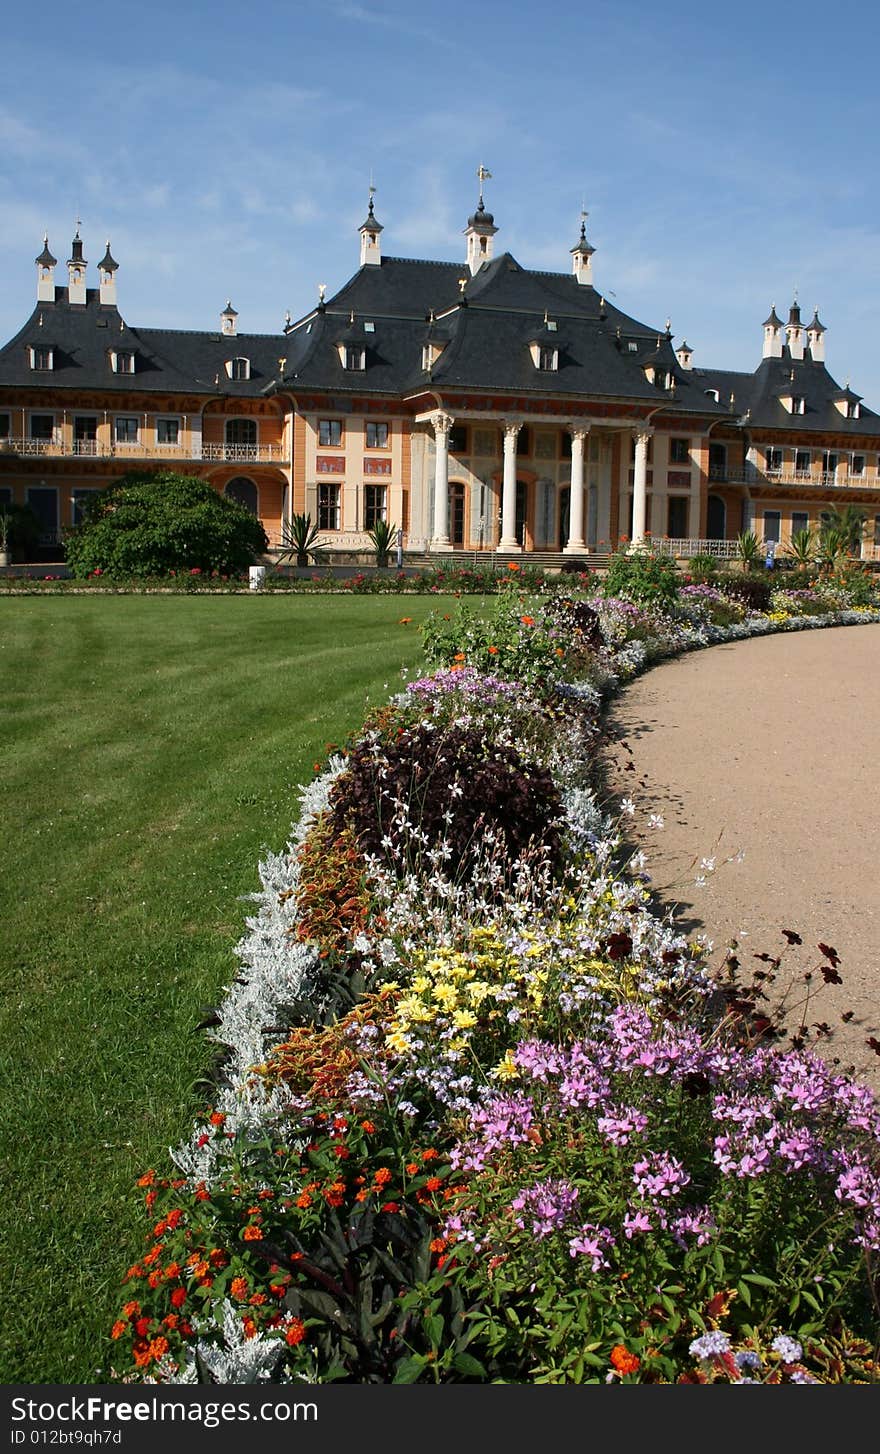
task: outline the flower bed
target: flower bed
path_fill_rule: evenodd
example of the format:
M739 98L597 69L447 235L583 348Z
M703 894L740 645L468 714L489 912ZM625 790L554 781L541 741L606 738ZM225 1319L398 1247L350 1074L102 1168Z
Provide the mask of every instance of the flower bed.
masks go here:
M603 699L651 662L684 650L771 631L880 620L880 602L813 615L748 614L718 625L707 595L667 598L663 599L561 595L540 604L509 587L482 618L462 606L454 618L435 614L424 630L430 672L375 712L306 790L287 852L267 858L237 977L210 1031L225 1053L213 1101L175 1157L175 1174L140 1179L153 1228L144 1255L129 1271L114 1334L115 1377L148 1381L865 1382L877 1379L871 1351L877 1330L873 1261L880 1246L880 1108L873 1096L760 1018L740 986L713 982L701 948L652 911L637 872L623 870L617 833L595 805L593 767Z

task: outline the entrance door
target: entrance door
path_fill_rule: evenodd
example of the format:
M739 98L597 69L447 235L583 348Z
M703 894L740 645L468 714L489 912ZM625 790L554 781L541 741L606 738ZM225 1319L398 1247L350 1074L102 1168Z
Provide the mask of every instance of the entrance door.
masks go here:
M515 534L517 542L524 550L526 541L527 512L528 502L528 486L525 481L517 480L516 485L516 513Z
M258 513L258 499L256 487L252 481L245 477L235 477L226 484L224 494L246 508L255 517Z
M81 455L93 455L97 453L97 416L74 416L74 453Z
M450 540L452 545L459 548L464 547L465 493L465 485L461 482L451 482L449 486Z
M29 487L27 491L27 504L40 521L40 532L39 543L41 547L58 544L59 534L58 493L55 487Z
M711 540L722 540L726 538L726 507L723 498L716 495L710 494L707 501L707 538Z

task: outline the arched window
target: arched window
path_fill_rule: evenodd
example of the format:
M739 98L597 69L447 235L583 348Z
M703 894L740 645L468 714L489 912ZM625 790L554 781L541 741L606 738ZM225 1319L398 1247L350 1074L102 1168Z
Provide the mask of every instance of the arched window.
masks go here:
M225 431L226 443L234 445L255 446L257 442L257 424L254 419L244 418L234 418L226 420Z
M254 516L258 516L258 495L256 486L249 478L239 476L228 481L224 489L224 494L246 508Z

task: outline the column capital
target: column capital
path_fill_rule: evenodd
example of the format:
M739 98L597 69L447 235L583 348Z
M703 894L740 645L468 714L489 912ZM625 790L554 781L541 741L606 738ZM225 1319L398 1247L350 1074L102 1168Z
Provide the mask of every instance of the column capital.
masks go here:
M434 413L430 416L430 421L435 433L435 437L441 434L447 435L454 424L454 417L447 413L441 410Z
M511 439L516 440L523 425L522 421L503 420L502 424L505 440Z
M640 424L632 426L631 432L633 437L637 440L641 438L648 440L654 435L655 431L653 426Z
M567 423L566 427L573 440L578 439L584 440L590 434L592 427L592 421L587 422Z

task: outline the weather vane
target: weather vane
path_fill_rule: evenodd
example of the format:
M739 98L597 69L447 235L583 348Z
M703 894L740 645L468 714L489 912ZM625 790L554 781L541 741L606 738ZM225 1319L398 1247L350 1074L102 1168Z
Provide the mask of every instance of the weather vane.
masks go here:
M476 174L478 179L480 191L479 200L479 206L483 207L483 185L484 181L491 178L491 172L480 163Z

